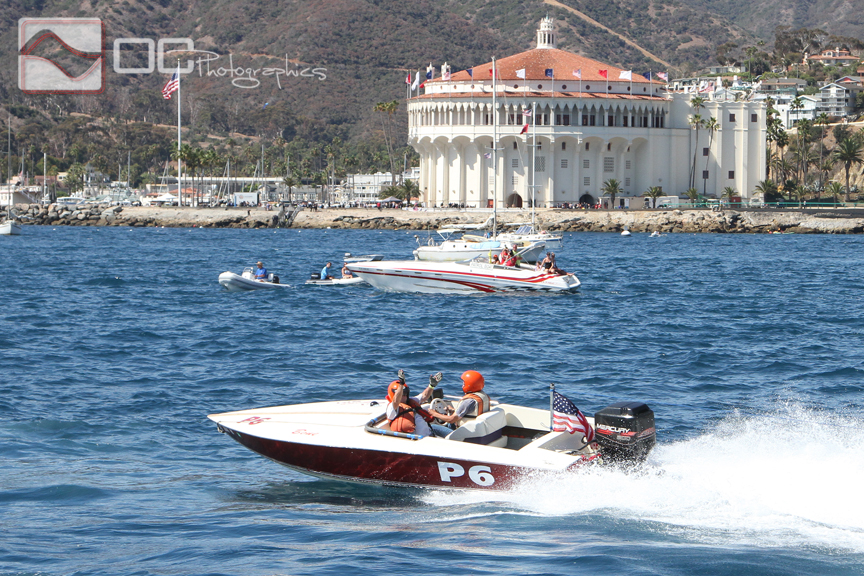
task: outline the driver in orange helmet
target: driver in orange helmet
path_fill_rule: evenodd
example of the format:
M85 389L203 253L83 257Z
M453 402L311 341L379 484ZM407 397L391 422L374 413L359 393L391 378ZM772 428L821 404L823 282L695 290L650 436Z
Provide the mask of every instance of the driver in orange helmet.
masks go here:
M455 429L464 416L478 416L490 410L490 398L484 391L485 381L482 375L474 370L467 370L461 377L463 381L463 391L464 395L454 411L448 414L443 414L430 409L431 415Z

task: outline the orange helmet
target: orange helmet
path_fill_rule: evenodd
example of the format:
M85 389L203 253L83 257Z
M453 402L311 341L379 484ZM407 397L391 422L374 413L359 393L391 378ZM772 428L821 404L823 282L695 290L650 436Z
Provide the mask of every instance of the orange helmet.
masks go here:
M409 388L407 384L400 380L393 380L388 386L386 398L388 402L392 401L398 386L400 385L404 386L405 395L403 395L403 399L406 398L406 395L409 395Z
M484 387L485 383L483 376L478 372L473 370L469 370L464 372L461 377L464 383L463 386L463 392L467 394L468 393L481 391Z

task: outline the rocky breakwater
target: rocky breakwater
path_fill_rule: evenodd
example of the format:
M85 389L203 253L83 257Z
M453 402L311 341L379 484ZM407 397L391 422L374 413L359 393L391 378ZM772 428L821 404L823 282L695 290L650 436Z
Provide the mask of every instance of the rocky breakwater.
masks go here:
M568 218L556 219L544 214L543 223L548 230L559 231L619 232L627 229L634 232L687 233L768 233L781 232L804 233L829 233L852 234L864 232L864 219L852 213L830 210L819 211L761 210L736 211L732 210L715 211L705 210L673 210L669 211L599 212L587 211Z
M71 205L51 204L46 206L35 204L19 204L6 212L0 212L0 218L9 213L24 224L47 225L97 226L166 227L274 228L279 227L284 221L284 213L263 210L212 208L180 208L132 207L113 206L105 203Z
M765 233L774 232L855 234L864 232L864 211L838 209L834 210L687 210L595 211L539 210L537 218L541 228L551 231L570 232L621 232L626 228L633 232L688 233ZM436 230L451 225L482 223L488 216L488 212L432 211L397 211L383 212L360 210L329 210L301 213L293 225L300 228L355 228L409 230ZM527 212L508 211L499 213L499 224L526 221Z

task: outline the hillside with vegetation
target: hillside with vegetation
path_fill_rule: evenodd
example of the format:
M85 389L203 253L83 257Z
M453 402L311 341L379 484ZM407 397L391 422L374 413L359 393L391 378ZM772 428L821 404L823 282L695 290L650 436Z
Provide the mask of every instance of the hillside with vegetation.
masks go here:
M198 50L209 50L220 59L210 63L212 73L229 62L244 69L280 68L298 76L256 74L254 82L208 73L205 63L183 79L182 98L184 141L200 158L191 162L199 172L218 171L230 160L237 174L251 174L262 169L268 174L284 174L297 181L354 171L387 171L417 160L406 144L405 76L432 64L438 69L446 60L454 71L531 48L539 20L548 14L557 20L559 47L640 73L667 68L643 53L647 51L672 65L671 73L688 73L715 62L721 46L727 46L723 58L757 60L766 49L758 36L694 0L609 0L601 4L584 0L562 0L563 8L542 1L430 0L243 0L8 0L0 6L2 57L0 61L0 115L11 124L11 159L0 163L0 172L42 174L42 153L48 154L48 172L81 172L84 164L113 175L130 159L133 185L156 181L166 168L176 136L176 93L170 102L160 95L168 74L123 75L108 71L105 93L97 96L26 95L17 88L17 24L19 17L100 17L104 22L107 48L118 38L190 37ZM143 55L131 50L123 51L124 66L146 65ZM617 33L598 27L591 19Z

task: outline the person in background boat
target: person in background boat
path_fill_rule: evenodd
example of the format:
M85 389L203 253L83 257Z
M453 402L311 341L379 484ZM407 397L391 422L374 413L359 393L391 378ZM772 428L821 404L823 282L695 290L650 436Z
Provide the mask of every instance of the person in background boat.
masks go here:
M435 411L430 411L431 415L455 429L463 418L467 416L478 416L489 411L490 407L490 398L483 390L485 386L485 379L478 371L468 370L460 377L463 381L463 391L464 395L455 409L447 414L443 414Z
M268 277L268 273L262 262L258 260L257 265L257 269L255 272L254 279L259 280L266 281Z
M345 279L349 278L353 278L353 274L347 267L348 263L344 262L341 270L342 278Z
M389 384L386 398L387 402L386 415L392 431L419 435L424 436L434 435L442 437L448 435L452 430L444 426L432 423L434 418L431 413L423 409L421 405L429 399L433 390L442 379L442 374L439 372L429 377L429 384L421 394L411 397L409 388L405 380L406 376L405 371L400 369L397 374L397 379Z
M507 247L505 247L507 246L503 247L501 252L498 257L498 262L496 263L503 265L506 261L509 256L509 251Z
M331 262L327 262L320 274L320 279L322 280L331 279L333 278L330 272L331 267L332 263Z
M552 273L552 269L554 265L554 258L552 252L547 252L546 255L540 264L543 270L547 273Z
M551 273L559 275L567 275L566 271L559 268L555 259L555 252L550 252L552 265L550 269Z

